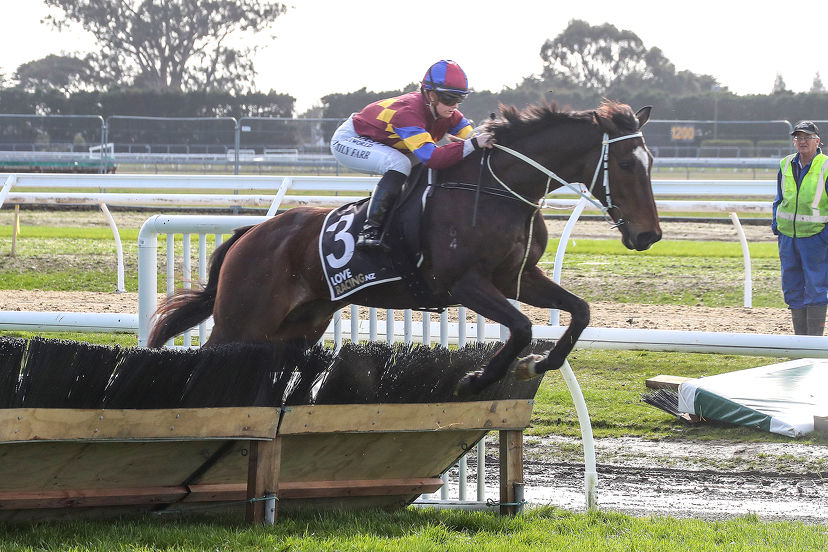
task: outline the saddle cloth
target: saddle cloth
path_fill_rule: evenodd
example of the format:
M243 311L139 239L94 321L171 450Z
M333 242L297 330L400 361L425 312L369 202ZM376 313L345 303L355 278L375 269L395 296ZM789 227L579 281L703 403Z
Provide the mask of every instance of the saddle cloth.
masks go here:
M358 202L344 205L330 212L325 219L319 239L319 253L332 301L344 298L366 287L403 279L395 268L388 253L379 248L368 249L355 249L356 239L366 219L368 202L367 198Z

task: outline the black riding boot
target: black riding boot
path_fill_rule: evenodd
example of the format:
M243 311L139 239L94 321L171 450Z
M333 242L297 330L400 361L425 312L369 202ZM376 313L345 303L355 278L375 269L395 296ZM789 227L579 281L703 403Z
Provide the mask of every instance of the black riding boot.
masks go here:
M791 313L794 331L795 335L807 335L808 326L807 321L807 308L800 308L798 309L790 309Z
M369 248L382 247L382 241L383 227L388 214L398 196L407 177L404 173L392 170L388 170L380 179L370 199L366 221L358 237L356 245L357 248Z
M807 315L807 335L814 336L823 336L825 327L826 315L828 311L828 305L810 305L806 307Z

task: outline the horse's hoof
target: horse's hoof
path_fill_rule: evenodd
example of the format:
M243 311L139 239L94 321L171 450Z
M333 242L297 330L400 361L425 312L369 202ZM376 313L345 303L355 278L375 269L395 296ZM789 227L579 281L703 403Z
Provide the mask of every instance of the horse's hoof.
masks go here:
M465 375L458 383L454 394L459 398L465 398L479 394L479 390L477 385L479 377L482 372L476 371Z
M546 358L541 355L536 354L532 354L517 360L514 370L516 378L521 381L529 380L538 377L543 374L536 371L536 365Z

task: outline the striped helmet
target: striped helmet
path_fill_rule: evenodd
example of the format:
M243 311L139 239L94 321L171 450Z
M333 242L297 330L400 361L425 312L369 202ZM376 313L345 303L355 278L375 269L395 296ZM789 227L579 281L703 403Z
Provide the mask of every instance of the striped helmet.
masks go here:
M469 93L468 80L465 73L456 62L449 60L442 60L433 64L426 73L421 83L424 89L439 92L445 92L462 95L464 96Z

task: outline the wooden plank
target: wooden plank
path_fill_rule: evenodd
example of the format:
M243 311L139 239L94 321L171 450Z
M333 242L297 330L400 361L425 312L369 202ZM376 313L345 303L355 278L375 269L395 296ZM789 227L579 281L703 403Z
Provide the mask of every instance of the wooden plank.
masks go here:
M333 481L312 481L292 482L280 481L278 496L280 500L319 498L340 498L370 496L415 495L434 492L440 489L443 483L442 479L438 477L416 478ZM189 487L190 493L182 502L237 501L246 499L247 487L243 484L220 484L218 485L193 485Z
M113 440L183 440L232 438L255 439L271 439L275 436L280 414L278 409L262 407L232 407L228 408L199 408L130 410L52 409L34 408L0 409L0 442L88 440L92 441Z
M131 488L181 485L206 462L226 441L215 440L195 441L76 442L44 442L30 441L0 445L0 491L26 490L51 490L79 488ZM226 458L202 477L213 477L214 470L222 477L230 477L239 482L245 482L247 461L247 441L240 441Z
M654 389L669 389L677 391L680 384L694 378L668 375L659 375L645 380L646 387Z
M431 478L411 478L337 481L297 482L283 482L280 486L279 499L295 499L341 497L405 495L416 495L433 492L441 488L443 481L438 477Z
M271 494L278 496L279 490L279 476L282 447L282 439L278 436L270 441L249 441L249 456L247 490L247 499L261 499ZM247 504L246 516L247 522L258 523L266 522L266 501L258 500ZM275 502L274 508L278 508L278 502ZM277 512L274 512L273 519L275 520Z
M363 432L447 431L477 429L524 429L530 424L533 399L515 400L481 401L448 403L346 405L294 406L286 410L279 428L280 435L312 433Z
M10 492L0 492L0 510L90 507L159 504L176 502L187 495L187 489L183 487L141 487L143 488L97 489L73 489L25 492L18 491Z
M516 505L515 483L523 484L523 435L522 431L506 430L499 433L500 464L500 515L515 515L520 507Z
M430 477L439 475L485 434L485 430L470 430L468 431L380 433L348 433L287 435L283 437L284 454L281 465L281 480L288 481L391 479L414 477Z

